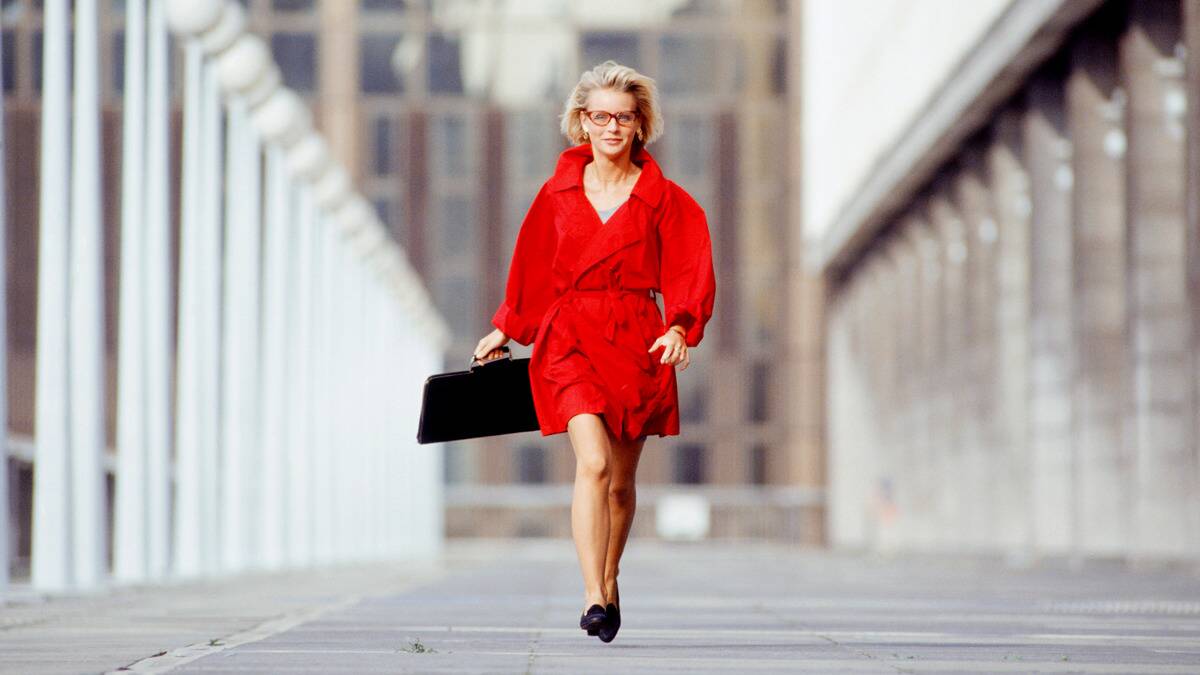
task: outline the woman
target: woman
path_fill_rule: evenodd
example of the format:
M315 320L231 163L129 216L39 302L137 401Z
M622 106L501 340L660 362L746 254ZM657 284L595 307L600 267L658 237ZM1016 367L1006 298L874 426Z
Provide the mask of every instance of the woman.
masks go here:
M479 341L473 357L486 361L501 355L499 348L512 338L522 345L534 344L529 365L532 393L542 436L567 431L577 460L571 515L573 534L584 580L584 610L579 626L605 642L613 640L621 622L617 575L635 510L635 473L646 436L679 434L678 397L674 368L685 369L712 313L715 291L710 239L704 211L681 187L666 179L645 146L661 135L663 127L654 80L609 60L584 73L565 104L561 130L574 145L561 153L555 171L535 197L518 234L503 301L491 319L496 329ZM656 304L654 292L662 292L665 320Z

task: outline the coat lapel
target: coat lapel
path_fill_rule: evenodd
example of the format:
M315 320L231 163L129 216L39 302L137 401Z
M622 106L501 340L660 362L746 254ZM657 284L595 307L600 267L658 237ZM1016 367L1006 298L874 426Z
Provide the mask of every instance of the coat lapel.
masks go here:
M617 252L641 242L647 232L638 212L647 206L651 208L657 207L661 199L665 181L660 169L649 152L642 148L632 159L643 168L630 197L630 203L624 204L606 223L602 223L583 191L582 176L584 165L593 158L590 143L566 149L560 156L550 187L558 193L561 208L566 212L565 242L569 249L578 253L571 268L572 284L591 269ZM644 203L632 203L636 200Z

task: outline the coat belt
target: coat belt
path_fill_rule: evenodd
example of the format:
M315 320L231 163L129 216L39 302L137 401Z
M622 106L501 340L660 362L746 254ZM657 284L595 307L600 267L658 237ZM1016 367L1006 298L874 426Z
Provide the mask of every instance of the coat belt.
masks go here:
M628 325L630 321L629 307L621 300L621 295L638 295L652 299L656 296L653 288L642 288L634 289L618 287L606 287L608 288L589 289L569 288L564 295L576 293L581 294L591 294L608 296L609 302L605 303L607 307L607 314L604 329L604 338L611 343L615 341L616 327L622 324Z

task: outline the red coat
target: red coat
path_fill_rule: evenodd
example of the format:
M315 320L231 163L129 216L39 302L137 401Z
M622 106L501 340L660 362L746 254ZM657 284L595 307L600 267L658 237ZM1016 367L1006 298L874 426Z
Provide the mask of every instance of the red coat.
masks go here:
M529 369L533 396L542 436L564 432L571 416L584 412L600 413L616 437L629 440L655 433L662 436L679 434L678 392L674 365L659 364L664 348L648 349L674 323L686 328L685 343L696 348L714 308L715 284L710 237L704 211L682 188L664 177L653 157L643 149L632 158L642 169L629 199L603 223L586 196L582 184L583 166L593 158L590 143L564 150L553 174L537 194L520 228L512 260L504 299L492 317L492 324L523 346L534 342ZM665 322L652 293L662 293Z

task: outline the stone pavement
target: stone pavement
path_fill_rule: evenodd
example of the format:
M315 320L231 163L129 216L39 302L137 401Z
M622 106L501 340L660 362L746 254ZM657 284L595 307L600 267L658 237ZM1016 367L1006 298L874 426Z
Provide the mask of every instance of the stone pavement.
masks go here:
M576 627L583 601L573 544L569 540L453 541L441 566L374 566L229 582L206 589L178 588L0 609L0 672L31 673L129 672L214 673L417 673L764 672L861 673L958 672L1200 673L1200 576L1180 568L1133 572L1094 562L1076 570L1053 564L1024 571L979 558L931 557L880 558L807 551L762 543L668 544L631 540L620 572L624 624L614 643L605 644Z

